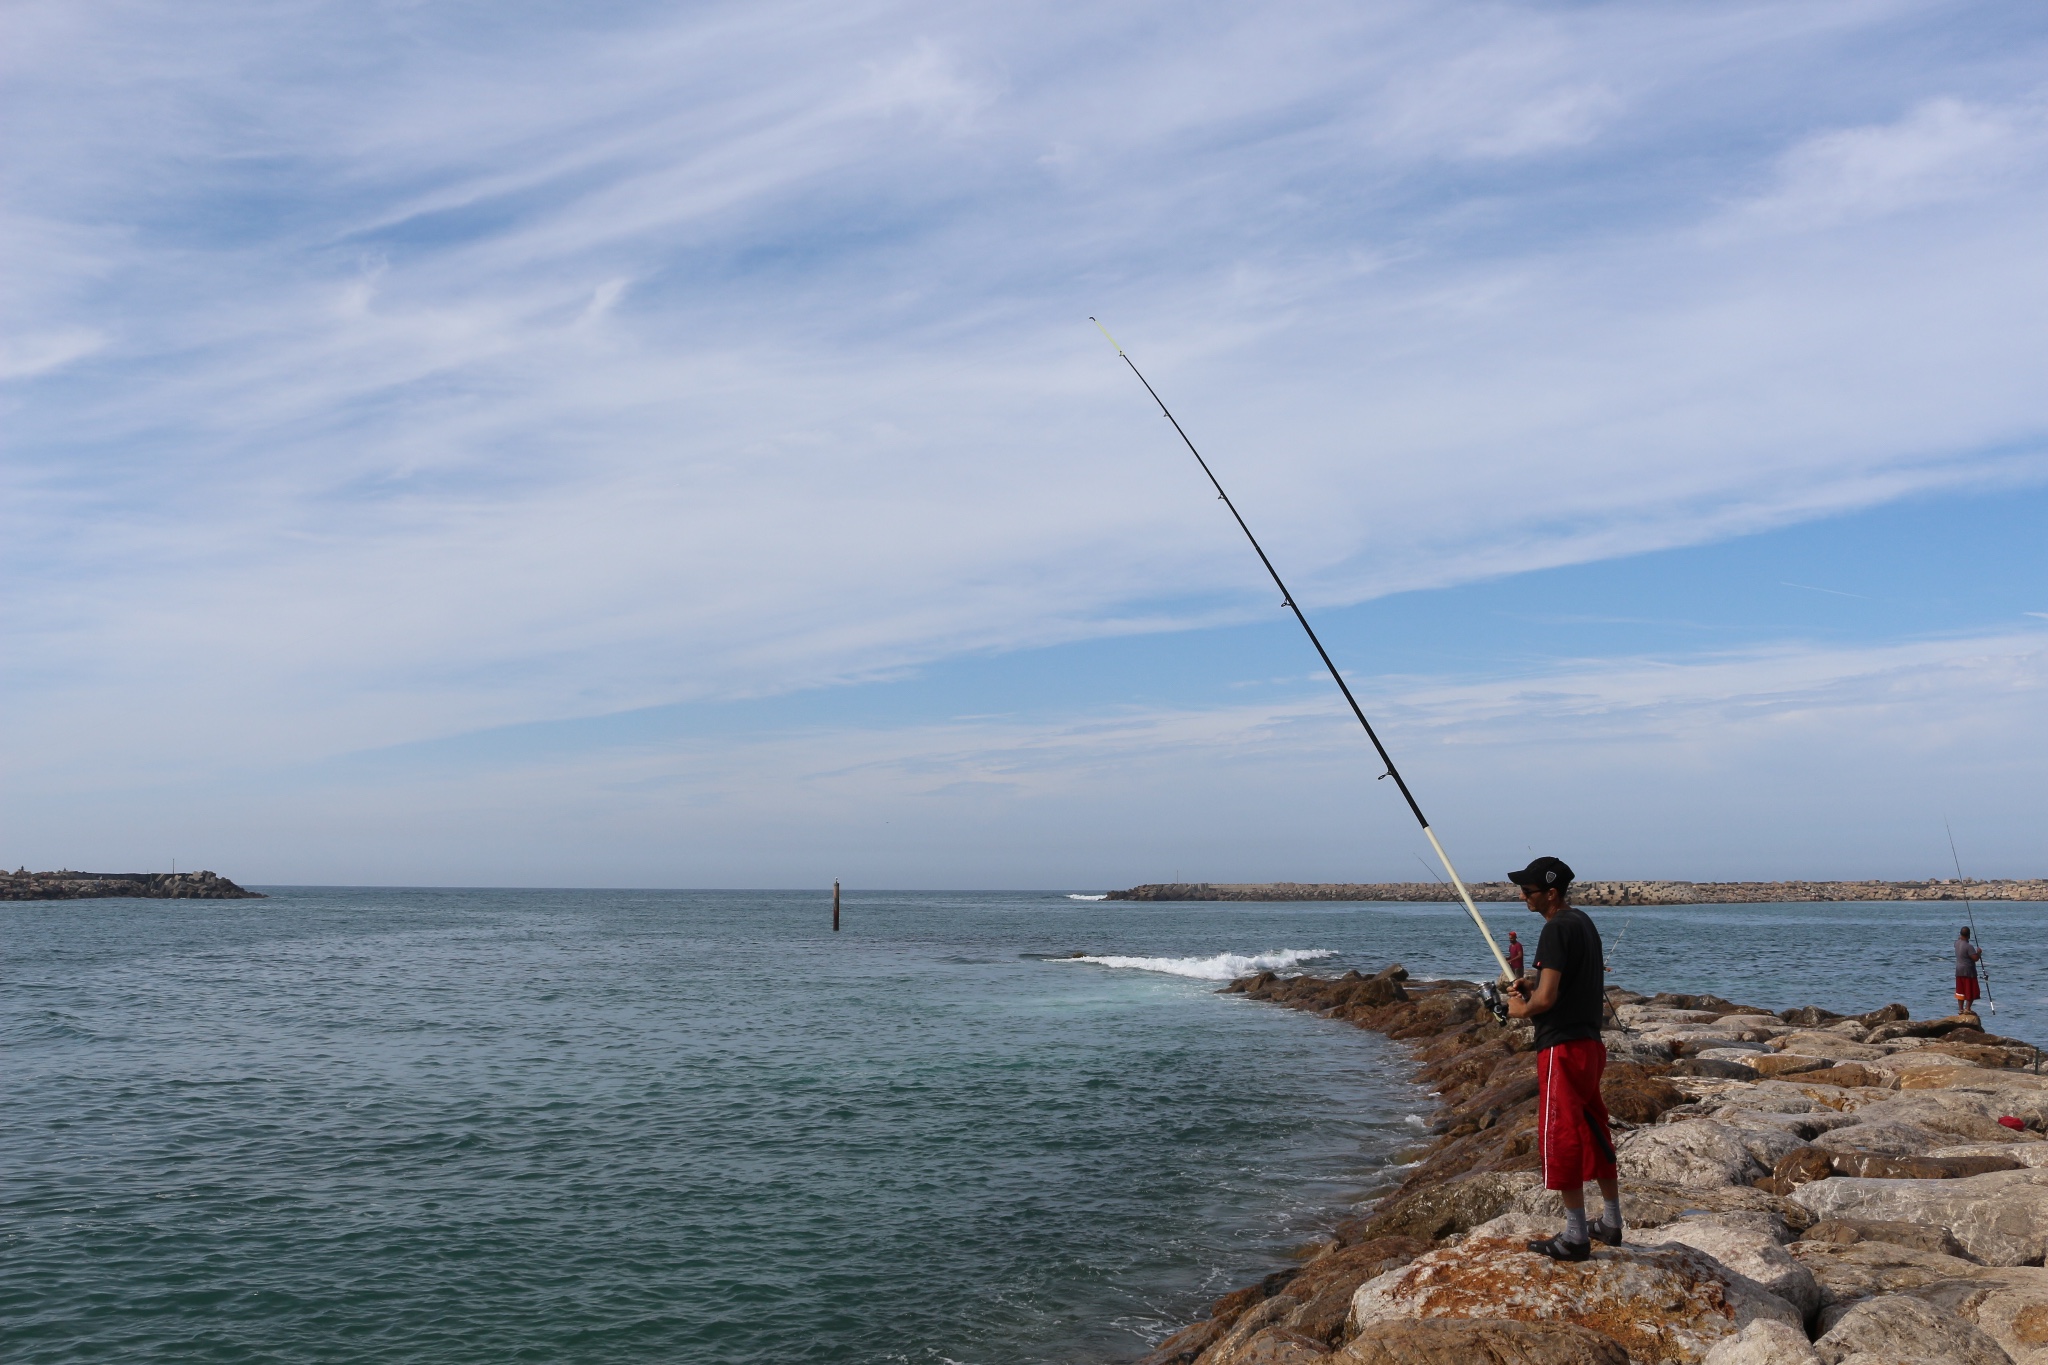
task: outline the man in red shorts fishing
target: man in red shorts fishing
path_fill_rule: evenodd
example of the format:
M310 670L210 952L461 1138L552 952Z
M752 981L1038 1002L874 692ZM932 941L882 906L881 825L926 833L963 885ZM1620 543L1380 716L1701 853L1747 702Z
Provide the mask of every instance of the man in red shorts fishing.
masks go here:
M1539 1080L1539 1144L1546 1189L1558 1191L1566 1212L1567 1228L1551 1238L1529 1243L1530 1250L1564 1261L1589 1260L1592 1240L1616 1246L1622 1242L1622 1222L1612 1140L1599 1084L1607 1055L1599 1033L1604 1012L1603 951L1598 929L1584 912L1566 903L1574 871L1558 858L1545 856L1510 874L1528 908L1545 919L1534 957L1535 974L1516 981L1508 1008L1509 1016L1533 1020ZM1588 1225L1582 1184L1597 1180L1605 1203L1601 1219Z

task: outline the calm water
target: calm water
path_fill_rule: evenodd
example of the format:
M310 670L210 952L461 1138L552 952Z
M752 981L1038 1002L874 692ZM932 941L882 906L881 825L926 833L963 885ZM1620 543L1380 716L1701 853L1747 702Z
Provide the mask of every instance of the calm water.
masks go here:
M851 895L839 936L816 894L282 890L262 903L97 902L0 906L7 952L0 1004L8 1105L0 1127L0 1326L9 1360L898 1362L1084 1362L1126 1358L1216 1293L1276 1265L1282 1252L1382 1182L1424 1107L1393 1047L1355 1029L1213 993L1226 954L1327 951L1317 969L1405 961L1417 974L1482 972L1463 916L1437 906L1131 906L1022 893ZM1758 1003L1946 1011L1946 948L1959 907L1771 906L1602 913L1620 981L1641 988L1708 989ZM2003 1031L2043 1039L2048 976L1999 952L2041 938L2042 906L1980 910ZM1049 961L1032 955L1076 951L1152 961L1117 965Z

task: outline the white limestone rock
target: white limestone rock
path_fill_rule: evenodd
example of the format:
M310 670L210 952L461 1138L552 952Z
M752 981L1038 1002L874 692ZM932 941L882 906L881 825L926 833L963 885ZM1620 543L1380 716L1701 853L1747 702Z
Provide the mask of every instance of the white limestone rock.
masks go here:
M1568 1322L1591 1328L1620 1342L1634 1360L1696 1365L1714 1345L1763 1318L1799 1328L1798 1310L1702 1253L1684 1245L1601 1247L1584 1263L1559 1262L1526 1250L1519 1241L1474 1237L1455 1246L1440 1248L1362 1285L1353 1297L1351 1323L1356 1330L1389 1319L1490 1318L1534 1322Z
M2048 1168L2048 1142L1999 1143L1995 1142L1967 1143L1935 1149L1927 1154L1936 1158L1993 1155L2009 1158L2031 1168Z
M1781 1218L1767 1213L1720 1213L1688 1217L1662 1227L1641 1230L1629 1229L1624 1236L1631 1245L1682 1244L1711 1255L1717 1262L1792 1305L1806 1321L1821 1307L1821 1290L1812 1272L1785 1249L1791 1233Z
M1948 1228L1965 1250L1989 1266L2039 1265L2048 1249L2048 1169L2021 1169L1948 1180L1898 1180L1837 1177L1800 1186L1788 1198L1820 1219L1833 1218L1909 1221Z
M1968 1322L1909 1295L1886 1295L1856 1303L1813 1344L1823 1365L2012 1365L2011 1358L1987 1335Z
M1794 1053L1832 1061L1867 1061L1888 1055L1881 1047L1860 1043L1835 1032L1814 1030L1790 1032L1771 1039L1768 1045L1771 1050Z
M1979 1269L1970 1278L1916 1290L1914 1294L1941 1309L1959 1314L1993 1339L2019 1365L2048 1365L2048 1270L2036 1267Z
M1870 1240L1851 1243L1799 1241L1792 1244L1787 1251L1808 1269L1819 1287L1822 1319L1827 1322L1826 1314L1864 1299L1895 1292L1917 1293L1971 1280L1984 1273L1986 1268L1959 1257L1885 1241Z
M1775 1160L1762 1160L1752 1152L1747 1133L1728 1123L1698 1119L1639 1129L1622 1137L1617 1146L1617 1166L1624 1180L1635 1179L1681 1186L1713 1186L1747 1184L1770 1173ZM1791 1139L1786 1150L1801 1144Z
M1716 1344L1702 1359L1702 1365L1820 1365L1820 1358L1804 1332L1777 1321L1761 1319L1753 1322L1739 1333Z
M1627 1063L1649 1066L1667 1064L1673 1059L1672 1049L1666 1044L1655 1041L1645 1035L1631 1032L1609 1031L1602 1034L1602 1041L1606 1048L1608 1064Z

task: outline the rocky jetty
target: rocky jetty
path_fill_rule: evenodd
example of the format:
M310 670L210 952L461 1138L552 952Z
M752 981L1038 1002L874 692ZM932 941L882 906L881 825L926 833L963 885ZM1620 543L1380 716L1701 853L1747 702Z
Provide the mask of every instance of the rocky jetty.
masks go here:
M1976 1014L1915 1022L1901 1004L1846 1018L1811 1006L1772 1012L1708 996L1611 992L1603 1095L1613 1116L1627 1230L1624 1244L1570 1265L1529 1253L1524 1243L1561 1225L1556 1197L1541 1188L1535 1126L1536 1060L1527 1023L1496 1024L1472 982L1412 980L1396 965L1373 976L1246 976L1225 991L1342 1020L1407 1043L1439 1104L1431 1139L1394 1187L1299 1253L1299 1264L1217 1299L1206 1316L1160 1343L1143 1365L1904 1365L2048 1365L2048 1076L2035 1046L1985 1032Z
M1847 901L2015 901L2048 902L2048 879L1978 880L1961 878L1924 881L1793 881L1771 882L1587 881L1574 883L1573 902L1588 906L1608 906ZM1265 884L1151 883L1108 893L1107 900L1152 901L1330 901L1449 902L1458 899L1447 883L1308 884L1282 882ZM1475 902L1518 902L1519 891L1504 881L1467 884Z
M230 899L263 898L262 893L252 892L210 871L183 873L102 873L63 871L30 873L24 868L9 874L0 871L0 900L35 901L110 898Z

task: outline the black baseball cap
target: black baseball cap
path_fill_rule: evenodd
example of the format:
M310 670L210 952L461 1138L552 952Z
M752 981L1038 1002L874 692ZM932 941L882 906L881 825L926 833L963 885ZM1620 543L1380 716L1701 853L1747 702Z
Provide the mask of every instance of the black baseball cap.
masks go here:
M1570 866L1558 858L1546 855L1536 858L1524 869L1507 873L1509 880L1520 886L1536 889L1564 889L1573 881L1574 873Z

